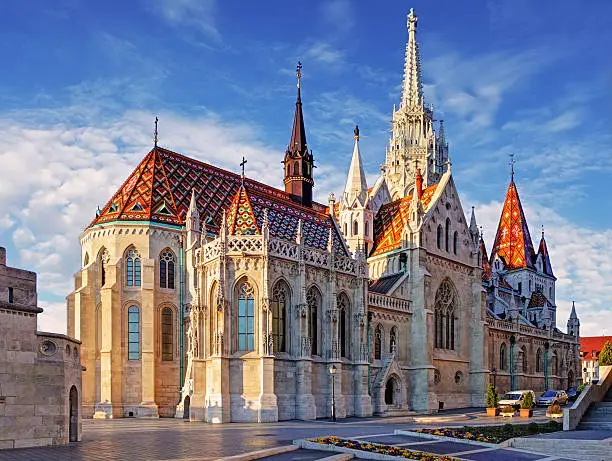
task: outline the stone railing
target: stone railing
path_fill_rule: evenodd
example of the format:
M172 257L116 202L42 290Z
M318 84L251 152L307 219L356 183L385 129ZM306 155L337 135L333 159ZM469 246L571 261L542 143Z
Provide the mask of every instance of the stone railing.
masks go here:
M399 311L407 313L411 313L411 305L410 301L397 298L377 293L368 293L368 305L370 306Z
M565 408L563 412L563 430L565 431L577 429L576 428L589 408L591 404L601 402L608 391L612 386L612 366L599 366L599 379L597 384L592 384L587 385L571 407Z
M489 327L490 327L501 330L510 331L514 331L514 324L510 322L488 318L487 317L486 321Z

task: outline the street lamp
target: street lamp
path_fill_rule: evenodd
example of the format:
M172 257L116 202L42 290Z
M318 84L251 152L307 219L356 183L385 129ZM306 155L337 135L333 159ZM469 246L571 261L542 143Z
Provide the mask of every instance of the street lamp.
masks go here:
M331 421L335 422L336 421L335 400L335 374L337 369L335 365L333 364L329 367L329 372L332 378L332 388L331 409Z
M496 387L496 377L497 371L495 367L491 368L491 373L493 377L493 385L495 389Z

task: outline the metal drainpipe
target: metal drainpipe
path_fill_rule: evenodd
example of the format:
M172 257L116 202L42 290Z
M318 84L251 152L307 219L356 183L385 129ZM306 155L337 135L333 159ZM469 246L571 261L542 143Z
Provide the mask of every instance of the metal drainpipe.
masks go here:
M179 287L180 319L179 323L180 327L179 336L180 362L179 371L180 375L179 378L180 388L179 392L182 392L184 381L184 376L183 372L184 366L184 346L183 342L184 330L184 296L183 292L184 286L184 279L183 275L184 267L184 249L183 245L184 241L183 237L180 237L179 266Z

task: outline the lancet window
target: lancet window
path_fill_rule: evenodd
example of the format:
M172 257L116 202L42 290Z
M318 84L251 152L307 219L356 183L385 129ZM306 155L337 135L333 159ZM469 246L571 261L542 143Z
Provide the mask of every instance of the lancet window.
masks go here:
M160 263L159 267L160 271L160 287L162 288L175 289L175 257L172 251L166 248L160 255Z
M397 355L398 337L398 331L397 327L393 327L391 330L390 337L390 353L396 353Z
M139 253L135 248L131 248L127 250L125 257L126 267L126 286L141 286L141 258Z
M499 364L500 370L507 370L507 348L505 343L502 343L500 347L499 356Z
M174 330L173 313L172 308L166 307L161 310L161 329L162 343L161 341L162 349L162 361L173 361L173 348Z
M543 370L543 359L542 350L540 349L538 349L536 355L536 372L541 373Z
M337 305L339 317L339 341L340 353L341 357L348 357L347 352L349 348L347 343L348 339L347 331L348 327L347 318L349 310L349 301L346 295L343 293L337 298Z
M443 281L438 289L436 293L435 300L434 317L435 347L441 349L455 350L455 320L457 301L454 288L450 281Z
M380 360L381 358L382 352L383 330L381 325L380 324L376 326L374 338L374 359L376 360Z
M140 360L140 309L136 306L130 306L128 309L128 360Z
M318 312L321 301L320 295L318 291L315 287L311 287L307 293L308 317L308 332L311 344L311 351L312 355L317 355L318 351Z
M238 350L243 351L253 351L254 349L255 328L254 301L254 290L252 286L248 281L243 281L238 287Z
M274 348L275 351L282 352L286 352L286 331L287 308L290 297L287 285L284 281L280 281L274 286L272 300L272 333Z

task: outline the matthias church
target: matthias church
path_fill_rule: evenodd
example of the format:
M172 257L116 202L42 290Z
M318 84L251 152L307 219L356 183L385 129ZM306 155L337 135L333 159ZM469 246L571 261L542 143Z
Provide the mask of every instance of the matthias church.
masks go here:
M74 290L68 297L68 334L82 341L83 416L97 418L142 417L178 417L210 422L262 422L329 417L334 386L336 416L400 415L409 411L432 412L447 408L483 406L485 390L494 374L500 390L566 388L579 377L579 321L574 308L564 333L556 327L555 278L544 235L535 251L512 174L490 257L473 214L466 216L453 177L444 127L424 100L416 16L412 10L407 19L407 39L401 100L393 107L391 133L380 175L373 184L366 183L357 127L354 132L354 148L343 193L324 204L313 201L315 144L307 144L300 64L293 125L286 151L279 154L284 191L155 144L81 235L82 267L75 275Z

